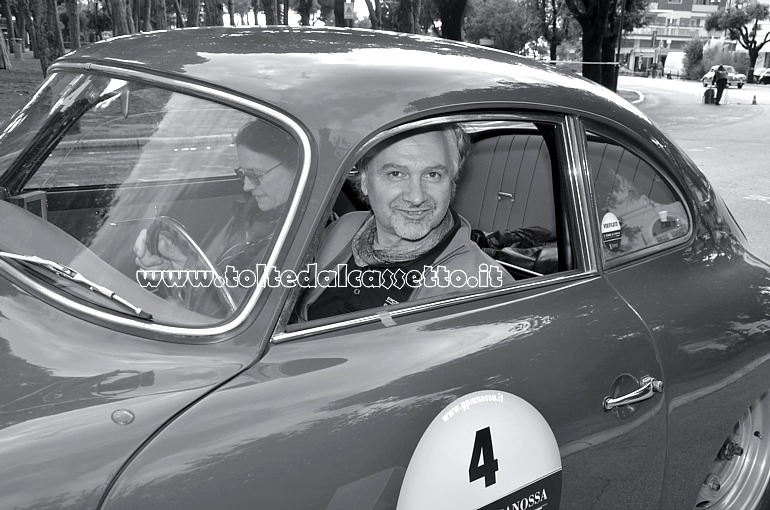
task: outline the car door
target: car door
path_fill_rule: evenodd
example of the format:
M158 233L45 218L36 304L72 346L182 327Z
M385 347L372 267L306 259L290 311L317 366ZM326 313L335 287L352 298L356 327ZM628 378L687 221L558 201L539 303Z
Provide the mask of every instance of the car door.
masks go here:
M180 507L373 509L378 508L534 508L546 502L553 508L623 508L629 501L640 507L655 507L659 502L666 448L666 415L661 390L662 371L646 326L598 271L585 187L580 125L570 117L548 114L508 115L470 115L432 120L428 123L461 122L476 143L454 201L477 229L513 232L551 222L557 238L558 264L549 272L516 276L516 282L499 288L453 294L314 321L279 326L264 358L171 423L133 459L113 486L103 509ZM455 416L475 416L470 428L457 425ZM555 455L557 465L542 469L542 459ZM477 200L463 196L467 187Z

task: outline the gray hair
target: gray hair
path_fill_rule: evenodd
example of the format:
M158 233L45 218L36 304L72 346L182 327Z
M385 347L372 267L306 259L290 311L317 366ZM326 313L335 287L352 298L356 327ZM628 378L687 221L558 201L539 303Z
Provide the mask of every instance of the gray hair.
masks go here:
M355 172L349 178L361 199L368 203L368 198L362 193L360 182L362 173L367 171L372 160L383 148L406 138L419 134L438 132L442 134L448 148L457 150L451 154L453 162L452 169L452 182L456 183L465 161L471 150L472 146L469 135L459 124L453 123L439 126L431 126L417 130L408 131L387 139L374 147L361 157L355 166ZM452 189L452 197L454 197L455 185Z

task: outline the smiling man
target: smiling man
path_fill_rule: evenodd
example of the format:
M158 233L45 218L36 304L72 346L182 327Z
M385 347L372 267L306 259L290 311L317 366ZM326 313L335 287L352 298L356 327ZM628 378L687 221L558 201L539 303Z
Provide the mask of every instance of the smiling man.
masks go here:
M513 280L506 271L482 251L470 238L471 225L449 208L455 189L455 182L470 147L468 137L457 125L409 133L388 140L365 155L357 164L359 189L372 211L349 213L327 227L316 260L317 267L327 277L309 290L300 302L298 313L301 318L310 320L464 290L495 288Z

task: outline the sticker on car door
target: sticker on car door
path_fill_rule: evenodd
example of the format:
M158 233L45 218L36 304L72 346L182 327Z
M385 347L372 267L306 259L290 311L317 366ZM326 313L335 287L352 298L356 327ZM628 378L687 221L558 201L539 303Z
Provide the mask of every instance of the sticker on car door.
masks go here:
M398 499L397 510L412 510L430 508L445 508L461 510L555 510L559 508L561 495L561 460L557 443L552 430L542 415L526 401L510 393L499 391L479 391L462 397L449 404L431 423L420 440L408 466Z

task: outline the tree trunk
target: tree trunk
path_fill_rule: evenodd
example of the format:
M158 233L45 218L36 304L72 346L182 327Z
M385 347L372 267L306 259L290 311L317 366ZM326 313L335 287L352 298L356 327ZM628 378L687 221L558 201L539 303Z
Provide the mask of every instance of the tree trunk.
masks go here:
M300 17L300 25L305 26L310 26L310 11L312 7L312 0L298 0L297 10Z
M12 16L10 5L11 0L2 0L3 10L2 8L3 15L6 19L8 39L11 47L10 50L14 52L13 44L16 37L15 33L15 29L14 25L12 21L13 17Z
M276 15L275 6L276 8L275 0L262 0L262 4L263 10L265 14L265 21L266 25L276 25Z
M176 18L176 24L177 28L185 28L185 21L183 16L181 7L180 0L173 0L173 4Z
M221 0L204 0L204 26L223 26L223 5Z
M612 37L604 37L602 41L601 52L601 62L607 63L601 65L601 78L599 83L613 91L616 90L615 73L619 71L616 65L610 65L609 63L615 61L617 52L616 53L617 46L616 42L617 36Z
M32 22L29 4L29 0L17 0L17 8L19 12L20 24L20 32L21 37L24 37L24 29L29 34L30 46L34 53L37 59L38 48L37 39L33 23Z
M126 4L124 0L109 0L110 8L112 19L113 36L126 35L130 33L129 28L127 14Z
M259 26L258 18L259 8L259 0L251 0L252 9L254 14L255 26Z
M365 0L369 13L369 17L372 29L377 30L381 29L382 25L381 16L381 12L379 0L374 0L375 4L372 4L372 0Z
M200 21L200 14L201 0L188 0L188 4L187 27L197 27L201 26Z
M128 26L129 33L133 34L137 32L138 18L134 15L135 11L137 16L139 12L139 8L134 6L134 0L128 0L125 2L126 14L126 18Z
M147 32L152 31L152 26L151 21L153 4L152 0L144 0L143 9L142 31Z
M344 0L334 0L334 11L335 27L346 27L347 25L346 21L344 18Z
M80 48L80 17L79 19L80 10L79 5L77 0L66 0L65 2L68 19L70 43L70 49L73 50Z
M235 26L235 19L234 4L233 0L228 0L227 5L228 3L228 8L229 20L230 26Z
M168 20L166 4L165 0L163 1L156 1L152 0L151 21L151 28L158 30L164 30L168 29Z
M12 65L10 55L6 46L5 41L5 37L0 34L0 69L12 69Z
M56 0L31 0L29 3L29 11L32 17L34 27L38 46L38 55L44 75L47 75L47 69L54 60L60 57L64 54L64 47L56 9Z
M440 0L436 2L442 25L442 37L446 39L462 41L462 26L464 13L466 6L467 0Z

